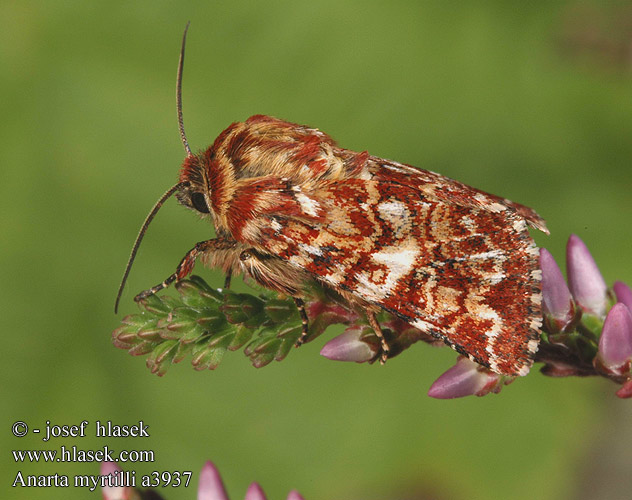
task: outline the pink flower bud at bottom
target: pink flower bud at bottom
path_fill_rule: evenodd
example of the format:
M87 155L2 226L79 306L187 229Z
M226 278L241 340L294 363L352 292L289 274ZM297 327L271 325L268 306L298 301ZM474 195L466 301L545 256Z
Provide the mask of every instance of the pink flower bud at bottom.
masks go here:
M472 361L465 357L460 356L455 365L444 373L433 383L428 392L428 396L439 399L449 399L462 397L472 395L482 396L492 392L499 392L502 386L503 377Z
M304 500L304 498L295 490L293 490L289 492L289 493L286 500Z
M201 470L199 479L197 500L229 500L229 499L218 470L212 462L207 461Z
M244 500L266 500L266 497L264 491L258 483L255 482L250 485L248 489Z
M111 476L111 481L112 485L103 486L102 491L104 500L125 500L129 499L132 492L131 488L123 486L117 486L116 483L120 484L120 478L118 481L117 479L122 471L120 467L115 462L102 462L100 469L100 476Z

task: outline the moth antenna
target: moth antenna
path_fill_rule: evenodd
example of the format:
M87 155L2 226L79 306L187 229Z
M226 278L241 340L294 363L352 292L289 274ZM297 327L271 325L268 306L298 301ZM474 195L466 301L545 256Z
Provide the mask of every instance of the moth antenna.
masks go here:
M136 238L121 281L116 298L114 312L117 313L119 302L138 249L146 231L150 223L164 202L177 191L188 184L188 182L180 182L172 187L163 194L153 207L147 216Z
M176 93L178 122L181 139L186 152L188 156L193 156L187 140L184 128L182 108L182 81L184 61L186 38L190 22L189 20L186 25L183 35L177 75L177 89Z

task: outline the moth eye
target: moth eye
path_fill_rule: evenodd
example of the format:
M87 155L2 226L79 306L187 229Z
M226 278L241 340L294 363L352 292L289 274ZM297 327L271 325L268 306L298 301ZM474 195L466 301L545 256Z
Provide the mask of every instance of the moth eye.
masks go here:
M203 194L198 192L194 192L190 197L191 203L196 210L202 213L209 213L209 209L206 202L205 198Z

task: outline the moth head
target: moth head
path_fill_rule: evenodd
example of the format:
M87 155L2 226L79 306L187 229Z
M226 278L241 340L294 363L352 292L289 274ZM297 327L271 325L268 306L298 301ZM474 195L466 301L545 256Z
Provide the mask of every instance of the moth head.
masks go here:
M191 155L186 157L183 163L180 176L180 188L175 195L180 204L190 209L203 216L210 213L210 194L204 161L198 156Z

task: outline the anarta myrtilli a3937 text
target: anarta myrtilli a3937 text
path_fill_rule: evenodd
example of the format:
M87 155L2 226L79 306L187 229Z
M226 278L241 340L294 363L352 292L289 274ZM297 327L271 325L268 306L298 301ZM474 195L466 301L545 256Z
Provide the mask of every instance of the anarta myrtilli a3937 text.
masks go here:
M190 274L198 257L207 266L221 268L228 276L242 273L262 286L293 297L304 322L298 346L307 338L308 320L303 301L307 287L315 283L333 289L349 306L363 311L381 343L380 361L385 363L390 351L375 317L382 309L442 341L494 372L505 375L527 375L537 350L542 320L540 255L528 230L529 226L548 233L544 221L530 208L481 191L438 174L340 147L326 134L316 129L261 115L228 126L207 150L193 155L186 139L182 122L181 87L186 29L178 69L178 111L181 135L187 155L182 166L178 183L167 191L150 212L135 243L117 296L117 305L143 233L164 201L174 193L180 203L213 222L217 237L194 245L167 280L137 296L137 301Z

